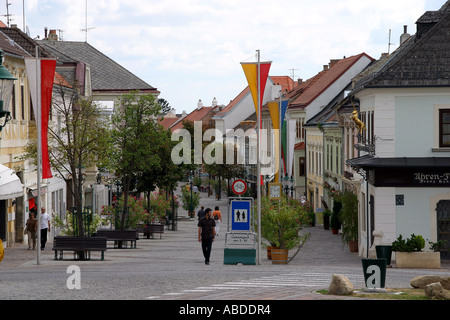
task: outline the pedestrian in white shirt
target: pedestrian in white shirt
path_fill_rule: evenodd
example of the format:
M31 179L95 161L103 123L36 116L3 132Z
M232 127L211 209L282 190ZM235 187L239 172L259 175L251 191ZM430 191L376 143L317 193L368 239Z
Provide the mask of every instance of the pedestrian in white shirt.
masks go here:
M45 249L45 245L47 241L47 234L49 230L50 232L50 217L48 213L47 214L45 208L41 208L40 230L41 232L41 250L43 250Z

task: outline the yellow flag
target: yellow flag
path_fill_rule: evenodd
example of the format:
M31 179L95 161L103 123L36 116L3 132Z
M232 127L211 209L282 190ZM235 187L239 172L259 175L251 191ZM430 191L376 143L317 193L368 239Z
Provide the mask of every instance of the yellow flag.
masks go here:
M271 64L271 62L261 62L260 65L260 104L258 107L258 63L241 63L243 69L251 92L255 107L256 114L258 115L259 110L263 102L263 98L266 85Z
M3 259L4 255L4 249L1 238L0 241L0 263Z

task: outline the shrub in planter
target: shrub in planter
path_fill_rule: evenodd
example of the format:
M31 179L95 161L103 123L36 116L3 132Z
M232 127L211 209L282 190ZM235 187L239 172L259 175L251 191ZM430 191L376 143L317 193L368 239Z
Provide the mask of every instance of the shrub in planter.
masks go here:
M356 195L348 191L344 191L341 196L342 206L341 214L342 230L342 239L344 243L357 242L358 240L358 200Z
M392 251L396 252L396 263L397 267L402 268L440 268L440 252L424 252L420 251L425 247L425 241L422 236L412 234L410 238L405 239L400 235L392 244Z
M401 234L392 244L392 251L401 252L419 252L423 249L425 245L425 241L421 235L418 235L412 234L410 238L404 239L403 238Z
M339 216L342 208L342 203L336 199L334 200L333 209L331 215L330 225L332 230L338 230L341 228L341 224Z
M304 238L298 234L304 225L308 225L309 222L307 210L298 202L288 201L284 195L280 201L276 200L275 201L266 196L267 197L262 197L261 206L261 236L272 246L282 249L290 250L298 246Z

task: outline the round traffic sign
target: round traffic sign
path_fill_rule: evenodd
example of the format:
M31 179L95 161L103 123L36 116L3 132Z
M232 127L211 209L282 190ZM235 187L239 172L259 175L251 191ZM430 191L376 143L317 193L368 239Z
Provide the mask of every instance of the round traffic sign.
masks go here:
M243 180L235 180L232 185L232 189L235 194L240 195L244 194L245 193L247 189L247 185L245 181Z

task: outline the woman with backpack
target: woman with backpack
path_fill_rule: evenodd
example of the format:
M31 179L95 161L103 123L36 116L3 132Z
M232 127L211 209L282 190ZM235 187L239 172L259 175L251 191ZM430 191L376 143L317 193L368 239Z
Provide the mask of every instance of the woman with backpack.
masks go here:
M221 213L218 206L215 206L215 210L212 215L214 220L215 220L216 226L215 230L216 232L216 236L220 235L219 234L220 221L221 223L222 221Z

